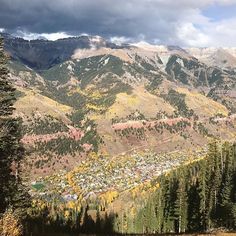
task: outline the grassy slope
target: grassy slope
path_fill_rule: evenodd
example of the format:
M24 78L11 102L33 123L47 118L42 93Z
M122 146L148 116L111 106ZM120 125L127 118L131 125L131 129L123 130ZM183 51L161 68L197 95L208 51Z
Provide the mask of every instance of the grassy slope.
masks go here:
M194 91L190 92L188 89L182 88L179 87L177 90L180 93L182 93L186 95L186 103L189 108L193 109L196 114L201 117L211 117L217 114L221 114L225 116L229 115L228 114L228 109L223 105L203 95L198 92Z
M118 94L116 98L116 102L110 107L106 114L106 117L111 118L109 119L116 117L114 116L123 117L128 116L128 115L137 110L144 114L147 118L151 118L155 117L157 112L162 111L164 111L168 113L168 114L172 114L174 109L161 98L151 94L141 86L134 88L132 92L132 95L128 95L123 93Z
M66 114L70 114L71 113L73 109L70 107L59 103L51 99L40 94L36 91L35 90L25 89L18 87L17 90L25 94L23 95L25 96L20 97L15 104L16 112L16 113L20 113L27 116L31 116L33 114L37 112L43 116L48 115L52 116L56 118L60 118L68 121Z

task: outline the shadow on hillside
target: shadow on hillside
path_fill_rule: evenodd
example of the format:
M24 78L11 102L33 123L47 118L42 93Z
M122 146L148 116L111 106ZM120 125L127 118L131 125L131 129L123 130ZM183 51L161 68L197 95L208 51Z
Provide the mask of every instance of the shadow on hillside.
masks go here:
M114 221L115 217L114 213L109 215L105 214L105 217L100 217L99 213L97 213L95 221L88 213L88 209L85 210L82 220L79 216L76 222L72 222L72 220L67 220L66 223L63 217L58 216L52 221L47 220L47 214L41 217L34 220L30 220L28 223L27 231L24 235L35 236L67 236L90 235L98 235L96 234L105 235L114 235L116 234L113 229Z

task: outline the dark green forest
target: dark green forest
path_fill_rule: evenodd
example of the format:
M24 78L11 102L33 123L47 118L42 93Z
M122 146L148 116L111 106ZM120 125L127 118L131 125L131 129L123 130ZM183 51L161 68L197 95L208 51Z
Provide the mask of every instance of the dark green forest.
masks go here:
M221 227L229 229L235 229L236 225L236 145L228 143L222 144L216 141L209 144L209 150L206 158L192 164L178 168L165 175L161 176L159 179L160 186L156 193L148 199L145 206L138 213L134 220L135 232L142 233L151 233L156 232L160 233L173 232L177 233L182 232L202 232Z
M13 106L16 99L16 94L15 89L9 80L8 74L8 70L6 66L8 59L3 50L3 39L0 38L0 235L18 236L23 234L23 225L27 219L27 209L30 205L29 196L26 189L21 180L20 169L20 163L24 156L24 149L20 143L21 135L21 121L12 117L13 111L14 110Z

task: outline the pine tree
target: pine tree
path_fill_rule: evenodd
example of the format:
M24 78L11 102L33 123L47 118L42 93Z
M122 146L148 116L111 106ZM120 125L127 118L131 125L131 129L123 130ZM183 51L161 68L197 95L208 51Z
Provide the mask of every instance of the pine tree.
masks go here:
M206 171L207 175L206 176L206 187L207 185L206 192L206 217L207 221L206 224L206 228L209 229L213 227L212 215L213 216L214 216L216 212L217 197L217 193L219 186L219 177L220 173L219 158L218 144L216 140L215 140L209 144L209 148L206 163L207 168Z
M187 199L186 184L185 179L186 177L184 171L180 170L179 176L178 179L178 187L176 192L177 194L177 198L175 204L175 232L182 233L180 232L185 232L187 225Z
M223 165L222 180L219 193L219 199L216 214L217 217L220 221L222 226L228 226L234 217L234 215L232 211L233 207L232 200L233 180L233 176L234 172L233 167L233 157L234 159L233 147L230 147L229 143L225 143L223 149Z
M155 211L156 213L157 222L156 229L157 233L161 233L162 232L163 220L164 220L163 217L164 206L163 205L163 191L162 189L163 187L161 179L160 180L160 186L155 197L156 203Z
M206 182L206 163L205 161L201 161L199 164L199 177L198 175L199 183L198 190L200 198L200 205L199 210L201 218L200 222L201 228L202 230L206 230L207 226L206 217Z
M15 101L15 89L9 80L7 65L7 57L4 52L3 47L3 39L0 38L0 213L2 213L10 206L14 209L26 208L26 196L24 193L24 187L22 186L19 174L19 168L20 162L23 156L24 151L20 143L21 136L20 133L20 124L19 120L13 118L12 116L14 108L13 106Z

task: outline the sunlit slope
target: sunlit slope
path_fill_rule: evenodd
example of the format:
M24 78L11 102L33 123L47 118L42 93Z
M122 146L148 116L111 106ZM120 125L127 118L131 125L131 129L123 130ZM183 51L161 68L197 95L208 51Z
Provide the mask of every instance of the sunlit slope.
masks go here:
M37 91L29 89L26 89L18 87L17 90L21 92L23 94L19 98L15 103L16 113L21 114L28 116L30 116L33 114L37 113L43 115L41 116L48 115L49 115L56 118L61 118L67 120L67 119L66 115L71 113L73 109L70 106L64 105L38 93Z
M201 117L212 117L218 114L222 114L223 116L227 116L228 114L229 113L227 108L223 105L217 102L212 99L207 97L196 91L191 91L187 89L178 87L177 90L178 92L186 95L185 100L186 103L189 108L193 109L196 114Z
M157 112L162 111L163 111L169 114L172 114L174 110L172 106L164 101L162 98L156 96L149 93L143 86L140 86L133 89L132 94L120 93L116 96L116 100L114 104L110 107L106 114L106 118L113 118L117 116L120 117L125 117L134 112L138 111L143 114L148 118L152 118L156 116Z

